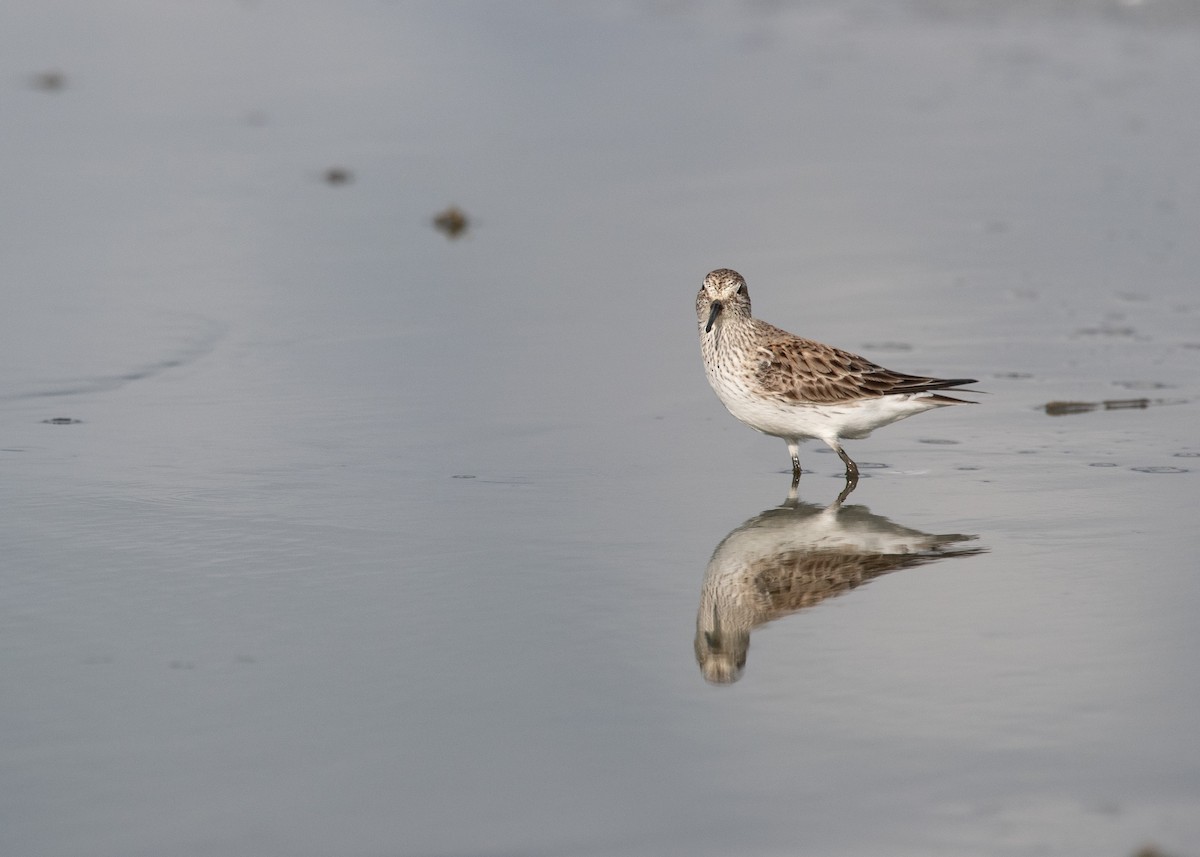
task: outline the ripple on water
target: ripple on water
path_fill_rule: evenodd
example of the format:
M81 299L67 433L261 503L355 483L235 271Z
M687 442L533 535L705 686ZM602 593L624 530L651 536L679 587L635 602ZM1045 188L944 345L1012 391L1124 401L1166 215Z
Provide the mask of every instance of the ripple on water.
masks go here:
M1141 380L1131 380L1127 381L1116 381L1112 383L1116 386L1131 390L1151 390L1170 389L1171 385L1162 382Z
M1200 452L1190 451L1186 451L1175 453L1173 457L1190 458L1195 458L1200 457Z
M227 324L186 314L176 320L168 319L163 321L164 333L180 328L165 353L160 353L158 358L126 370L104 375L68 378L31 388L0 393L0 400L18 400L62 397L111 391L132 383L149 379L167 371L190 365L211 353L227 333ZM58 418L43 422L60 422Z
M939 445L956 445L960 443L959 441L951 439L929 438L922 438L917 441L921 443Z
M1146 473L1185 473L1190 471L1186 468L1171 466L1138 466L1130 468L1134 471Z
M1107 468L1112 467L1118 467L1119 465L1115 463L1105 462L1095 462L1088 465L1094 467L1103 467Z
M1136 330L1132 326L1116 325L1099 325L1099 326L1079 328L1074 331L1074 336L1102 337L1110 337L1117 338L1132 337L1136 335Z

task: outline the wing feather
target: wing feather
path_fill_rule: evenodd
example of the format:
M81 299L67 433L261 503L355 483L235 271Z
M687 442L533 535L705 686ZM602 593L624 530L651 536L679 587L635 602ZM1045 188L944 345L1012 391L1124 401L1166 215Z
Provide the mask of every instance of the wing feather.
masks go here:
M834 404L872 396L920 393L951 389L964 384L974 383L974 379L939 379L896 372L884 368L858 355L813 341L800 338L776 329L757 350L756 378L762 392L791 403ZM938 397L947 399L947 404L959 401L946 397Z

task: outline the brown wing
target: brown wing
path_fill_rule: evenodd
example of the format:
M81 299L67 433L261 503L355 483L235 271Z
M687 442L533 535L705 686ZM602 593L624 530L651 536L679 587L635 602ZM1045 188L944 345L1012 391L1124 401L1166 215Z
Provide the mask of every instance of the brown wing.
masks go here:
M778 331L758 348L757 379L763 391L789 402L825 404L844 402L868 396L928 392L953 388L963 384L974 383L973 379L946 380L893 372L862 357L837 348ZM944 396L948 403L958 401Z

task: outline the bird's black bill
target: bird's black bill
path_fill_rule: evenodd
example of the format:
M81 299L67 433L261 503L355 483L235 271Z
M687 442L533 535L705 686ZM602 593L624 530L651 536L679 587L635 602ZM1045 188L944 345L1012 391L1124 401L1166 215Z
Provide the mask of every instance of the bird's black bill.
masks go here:
M711 331L714 323L717 317L724 307L721 301L714 301L712 304L710 313L705 330L706 333Z

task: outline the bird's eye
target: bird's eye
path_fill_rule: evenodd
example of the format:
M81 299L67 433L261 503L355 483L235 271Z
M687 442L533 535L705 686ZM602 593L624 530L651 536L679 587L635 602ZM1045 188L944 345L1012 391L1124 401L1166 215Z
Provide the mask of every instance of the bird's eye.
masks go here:
M747 292L746 284L739 285L737 292L738 295L745 296Z

